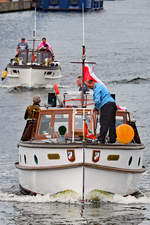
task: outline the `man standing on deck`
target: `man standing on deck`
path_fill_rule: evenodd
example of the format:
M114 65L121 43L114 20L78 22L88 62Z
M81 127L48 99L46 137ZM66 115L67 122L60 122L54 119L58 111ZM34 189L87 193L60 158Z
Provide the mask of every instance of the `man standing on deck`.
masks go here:
M86 84L88 88L93 89L93 98L95 105L95 109L100 111L100 134L98 138L98 139L101 144L105 144L105 140L108 130L109 132L109 143L115 143L116 141L116 129L115 125L116 119L115 119L117 107L116 106L115 100L112 98L109 92L105 86L103 84L95 82L93 79L91 79L87 81Z
M25 120L30 119L31 120L36 118L38 111L39 113L41 99L40 98L39 96L34 96L33 99L33 105L28 106L25 113L24 118Z
M23 134L21 138L22 141L27 141L31 140L32 137L35 131L35 126L37 121L38 113L40 110L40 104L41 100L39 96L34 96L33 99L33 105L28 106L25 112L24 119L27 120L27 121Z

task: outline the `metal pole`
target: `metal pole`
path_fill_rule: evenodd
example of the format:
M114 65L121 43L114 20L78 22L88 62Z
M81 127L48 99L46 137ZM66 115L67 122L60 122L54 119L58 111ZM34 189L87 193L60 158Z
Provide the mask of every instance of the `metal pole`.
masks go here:
M83 32L83 37L82 52L82 93L81 97L82 105L81 103L83 109L84 106L84 69L86 56L85 53L85 33L84 28L85 30L84 19L84 2L82 2L82 18Z

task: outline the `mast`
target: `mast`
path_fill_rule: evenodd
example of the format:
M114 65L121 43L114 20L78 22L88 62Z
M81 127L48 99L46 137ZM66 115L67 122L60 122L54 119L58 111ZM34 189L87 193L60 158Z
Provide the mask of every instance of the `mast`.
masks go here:
M85 30L84 19L84 2L82 2L82 24L83 28L82 26L83 33L83 37L82 50L82 93L81 97L82 101L82 109L84 106L84 69L86 57L85 52L85 32L84 28Z
M83 29L82 27L83 31L83 36L82 51L82 96L81 94L82 109L84 106L84 69L86 56L85 53L85 38L84 23L84 2L82 2L82 19ZM84 203L85 193L84 194L85 188L85 166L84 168L85 162L85 121L86 123L85 114L85 109L83 109L83 176L82 197L82 203Z
M36 7L35 7L34 20L34 24L33 37L33 52L35 50L35 46L36 36Z

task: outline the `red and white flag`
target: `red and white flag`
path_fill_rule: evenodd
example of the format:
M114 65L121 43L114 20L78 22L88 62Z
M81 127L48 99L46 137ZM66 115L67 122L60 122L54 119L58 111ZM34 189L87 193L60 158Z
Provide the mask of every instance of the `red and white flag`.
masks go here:
M105 87L106 87L104 83L97 77L93 71L93 67L92 67L88 64L86 63L84 67L84 80L85 82L91 79L98 83L100 83Z

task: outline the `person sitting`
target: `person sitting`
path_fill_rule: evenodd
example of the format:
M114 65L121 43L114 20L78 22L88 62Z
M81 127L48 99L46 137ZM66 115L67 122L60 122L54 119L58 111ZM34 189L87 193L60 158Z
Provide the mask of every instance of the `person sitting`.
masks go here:
M21 42L19 42L16 48L17 54L18 54L25 51L29 48L28 45L28 44L29 43L25 42L25 38L23 38L22 37Z
M27 141L32 140L30 139L34 136L35 128L37 121L38 114L40 110L40 104L41 100L39 96L34 96L33 99L33 105L29 105L26 110L25 112L24 119L27 120L27 121L23 134L21 138L22 141Z
M54 53L52 48L50 44L47 42L45 37L43 37L41 43L38 45L37 50L42 51L48 52L48 58L52 58L53 61L54 59Z
M82 77L80 76L78 76L76 81L77 83L78 88L79 86L79 91L82 91ZM84 93L85 95L87 91L88 93L89 89L85 83L84 84Z
M18 57L22 57L23 59L23 63L25 63L27 51L29 49L28 44L25 40L25 38L23 38L22 37L21 42L19 42L16 48L17 53Z

